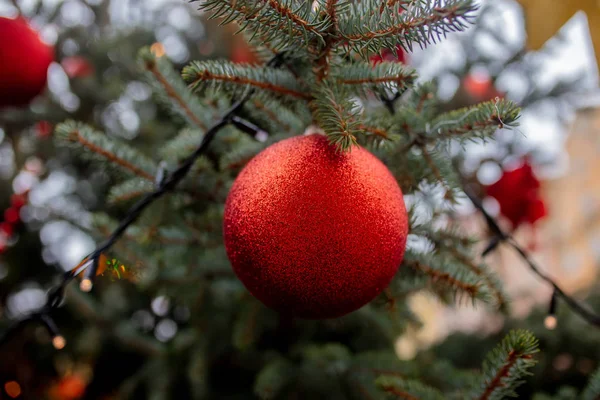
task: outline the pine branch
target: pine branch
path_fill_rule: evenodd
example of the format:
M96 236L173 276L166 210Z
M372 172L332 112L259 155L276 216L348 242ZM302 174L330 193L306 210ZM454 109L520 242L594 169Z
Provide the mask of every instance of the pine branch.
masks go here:
M442 300L447 301L447 297L462 298L460 297L465 296L473 301L478 300L488 303L493 303L493 299L487 286L483 284L482 278L467 269L459 263L454 262L440 254L425 254L408 251L404 259L403 264L420 275L425 278L432 292L439 296ZM420 286L419 280L413 283ZM400 277L408 278L401 273Z
M293 8L294 0L191 0L195 2L201 2L200 10L211 12L211 18L223 18L222 24L226 24L236 20L241 26L240 31L249 30L252 34L251 39L258 36L264 43L268 43L275 50L280 50L286 47L296 45L303 48L309 43L314 41L323 42L322 32L326 30L330 23L328 19L320 20L318 15L312 11L311 2L302 2L297 7Z
M174 71L172 66L164 57L158 58L151 52L149 48L143 48L139 53L140 63L147 72L148 80L152 85L155 93L163 95L157 97L164 103L168 105L171 111L186 118L190 124L203 131L207 128L206 121L200 117L209 113L205 108L191 92L186 86L179 75Z
M517 126L516 122L519 117L520 109L517 105L507 100L496 99L492 101L487 102L468 108L457 110L442 114L432 121L431 126L428 131L431 135L431 139L442 137L453 138L468 139L477 137L484 138L491 135L499 128L509 128Z
M397 92L402 92L412 85L416 78L416 74L415 70L402 64L398 63L382 62L375 66L365 63L356 63L349 66L345 66L337 68L333 71L333 76L339 84L347 85L349 89L354 91L359 95L364 96L370 92L380 93Z
M358 113L356 109L356 105L343 94L338 92L334 92L329 84L324 83L317 88L312 105L314 108L314 115L319 125L325 132L331 143L335 144L340 151L346 151L350 150L352 146L357 145L357 141L356 136L361 132L359 128Z
M132 178L112 187L109 192L108 197L108 202L113 204L130 201L152 191L154 188L154 184L146 179L136 178Z
M393 396L394 398L406 400L442 400L445 398L443 394L436 389L427 386L415 380L406 380L401 378L388 375L383 375L376 379L376 384L385 392Z
M405 51L411 51L413 42L423 47L438 41L449 32L464 30L472 18L472 13L478 8L472 0L455 0L427 2L414 2L404 13L394 12L373 13L373 10L381 10L381 1L366 0L353 4L353 8L339 23L341 35L353 45L357 51L362 52L365 48L371 52L378 53L384 48L394 49L397 45L401 45Z
M122 143L118 143L104 135L83 124L71 121L59 124L56 128L56 138L60 144L66 144L79 149L83 148L92 158L102 161L106 161L131 175L135 175L148 181L154 182L154 173L156 170L156 165L149 159L134 149Z
M303 31L308 31L314 33L318 36L320 36L320 31L327 26L322 22L320 23L312 22L307 21L311 17L310 13L305 12L303 15L298 12L304 9L308 9L308 5L302 7L295 10L291 10L292 1L288 0L267 0L267 4L279 15L281 19L286 19Z
M244 66L228 62L203 61L205 62L192 62L189 66L185 67L182 74L184 79L195 92L209 88L215 91L224 91L232 96L243 94L248 88L261 89L257 94L268 92L276 96L288 96L295 99L310 100L311 96L306 93L299 87L295 78L289 71L266 67Z
M483 265L477 265L471 258L460 251L455 247L445 249L451 253L451 255L468 268L475 274L483 279L489 288L496 300L499 309L506 311L509 305L501 286L500 282L485 269Z
M487 356L483 366L483 381L480 388L475 389L473 393L473 398L480 400L500 400L506 397L516 397L515 388L519 386L522 382L523 377L530 374L528 370L537 362L533 359L533 355L539 351L537 339L528 331L519 330L517 331L511 331L497 347L491 352Z

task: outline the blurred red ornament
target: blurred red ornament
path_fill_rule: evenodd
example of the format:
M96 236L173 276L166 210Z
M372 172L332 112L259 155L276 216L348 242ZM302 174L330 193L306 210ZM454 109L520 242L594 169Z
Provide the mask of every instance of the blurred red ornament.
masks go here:
M0 236L2 236L2 235L6 238L8 238L12 236L14 230L13 225L7 222L3 222L1 223L0 224Z
M85 58L80 56L72 56L64 58L61 62L63 68L68 77L72 79L77 78L83 78L88 77L94 74L95 70L93 65Z
M355 147L349 152L338 152L323 134L314 134L287 139L270 146L254 158L241 172L232 187L226 202L224 217L224 239L227 253L236 274L252 294L266 305L286 315L310 319L318 319L339 317L362 307L385 289L395 274L403 258L408 231L408 219L402 193L395 179L383 163L362 147Z
M11 208L6 209L4 213L4 218L5 222L7 222L11 224L13 224L17 223L20 219L19 214L19 210L13 207L9 207Z
M407 63L407 56L403 48L397 44L396 49L397 54L395 56L391 49L383 49L380 54L371 56L370 60L374 66L382 62L399 62L405 64Z
M50 136L53 130L53 128L52 124L47 121L39 121L35 126L35 130L38 137L40 137L44 138Z
M54 57L53 48L42 41L38 33L31 28L24 18L11 19L0 16L0 108L10 106L23 106L27 104L44 90L47 79L47 70Z
M494 85L490 76L484 73L472 73L464 77L462 84L464 89L474 102L480 102L492 100L498 97L503 98L504 94L498 91Z
M260 60L253 48L243 37L238 35L234 37L232 45L231 53L230 58L233 63L246 64L259 64Z
M11 197L11 205L12 207L17 209L17 210L21 208L25 205L27 204L27 199L25 195L19 194L13 194Z
M56 400L76 400L82 398L85 393L85 390L87 385L85 381L80 376L76 375L71 375L61 379L61 380L52 387L50 392L53 399Z
M524 223L534 224L537 221L547 215L546 207L540 196L540 182L536 177L530 164L526 160L519 168L509 171L505 171L499 180L487 188L487 194L497 200L500 206L500 213L511 222L513 229Z

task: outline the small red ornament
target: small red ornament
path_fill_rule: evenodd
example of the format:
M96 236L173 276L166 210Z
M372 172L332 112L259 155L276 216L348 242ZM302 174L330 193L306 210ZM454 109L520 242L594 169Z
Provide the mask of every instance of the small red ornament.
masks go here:
M382 50L380 54L371 56L370 59L373 65L376 65L382 62L398 62L406 64L407 62L407 56L403 48L399 44L396 47L396 56L391 50L386 48Z
M11 206L16 209L18 210L22 208L27 203L27 199L25 195L17 194L13 194L11 197Z
M44 90L47 78L47 70L54 58L53 49L42 41L38 33L31 28L24 18L11 19L0 17L0 108L10 106L19 107L27 104Z
M318 319L339 317L362 307L386 288L395 274L403 258L408 231L408 218L401 191L395 179L383 163L365 149L357 147L346 153L338 152L323 134L313 134L284 140L269 147L254 158L242 171L234 183L226 201L224 217L224 239L227 253L236 274L252 294L268 306L282 313L302 318Z
M95 70L93 65L85 58L80 56L72 56L64 58L60 63L68 77L72 79L77 78L83 78L88 77L94 74Z
M546 216L547 212L543 201L540 196L540 183L534 173L531 165L526 161L519 167L510 171L505 171L499 180L487 188L487 194L497 200L500 206L500 213L504 216L511 222L513 229L524 223L533 224L540 219Z
M13 207L9 207L11 208L6 209L4 213L4 220L9 223L13 224L17 223L20 219L19 214L19 210Z
M464 77L462 84L466 92L471 98L473 102L480 102L492 100L498 97L503 98L504 94L498 91L494 85L490 76L485 73L480 72L476 73L471 73Z
M233 38L231 53L230 58L232 62L240 64L259 64L261 61L252 47L242 36L238 35Z
M43 138L45 138L51 135L52 133L53 128L51 123L47 121L39 121L35 126L35 131L38 137Z
M0 223L0 236L5 236L3 237L8 238L12 236L14 230L13 225L7 222L4 222Z

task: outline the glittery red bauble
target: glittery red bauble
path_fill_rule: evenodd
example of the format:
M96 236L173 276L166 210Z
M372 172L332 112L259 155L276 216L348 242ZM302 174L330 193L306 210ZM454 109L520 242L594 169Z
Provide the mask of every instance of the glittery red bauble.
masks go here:
M31 28L23 18L12 19L0 17L0 107L25 105L44 90L47 78L47 70L53 59L53 49L42 41L38 33Z
M314 134L284 140L267 148L253 159L242 171L233 185L225 205L224 236L227 253L236 274L252 294L268 306L282 313L302 318L315 319L338 317L360 308L379 294L391 281L403 258L408 231L408 218L400 188L390 172L379 160L363 148L353 148L351 152L341 153L322 135Z

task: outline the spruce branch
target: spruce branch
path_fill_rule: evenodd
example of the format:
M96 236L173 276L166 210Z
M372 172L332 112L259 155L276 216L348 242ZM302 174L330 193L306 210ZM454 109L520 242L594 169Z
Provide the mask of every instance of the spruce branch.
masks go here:
M314 115L319 125L325 132L331 143L335 144L340 151L346 151L350 150L352 146L357 145L357 141L356 136L361 133L359 128L360 124L358 120L359 113L356 109L356 105L343 93L335 92L332 88L335 86L325 83L318 87L313 100L311 104L314 108Z
M215 91L224 91L232 96L242 95L249 87L262 90L258 94L269 92L273 95L280 96L288 96L295 99L310 100L311 96L304 92L293 75L288 71L267 67L245 66L229 62L219 62L209 61L199 62L195 61L183 69L182 75L192 90L197 91L208 89Z
M322 32L326 30L330 22L326 20L321 20L317 14L313 12L311 2L307 1L301 2L294 7L295 0L191 0L200 3L199 9L212 13L211 18L222 18L222 24L226 24L236 20L240 25L240 30L250 30L253 40L255 36L275 50L279 50L292 45L303 45L315 41L323 43Z
M145 156L134 149L124 144L112 139L84 124L72 121L67 121L56 126L56 138L59 144L66 145L79 149L83 148L88 155L93 159L107 162L125 172L139 177L151 182L154 182L154 174L157 168L155 163Z
M353 90L357 94L361 96L365 96L370 92L380 93L397 92L402 92L412 85L416 78L416 74L415 70L402 64L398 63L382 62L375 66L365 63L356 63L352 65L341 68L336 68L332 74L339 84L347 85L349 90Z
M441 400L445 399L444 395L435 388L429 387L416 380L410 380L388 375L383 375L376 379L376 383L382 390L396 399L409 400Z
M515 331L511 331L495 349L489 353L483 365L483 380L480 387L474 390L472 398L479 400L500 400L507 397L516 397L515 388L521 385L523 377L530 374L528 371L537 362L533 359L533 355L539 351L537 339L528 331L520 330Z
M465 108L442 114L433 121L427 133L431 135L431 138L443 137L464 139L479 138L485 138L491 135L499 128L511 128L517 126L517 121L519 117L520 109L516 104L510 101L502 99L496 99L469 108Z
M394 12L372 13L376 9L381 10L381 1L371 0L365 0L353 5L352 11L345 14L345 18L340 18L339 27L341 35L360 53L365 49L369 52L380 52L382 48L389 48L393 50L398 45L402 46L404 50L411 51L413 42L423 47L438 41L449 32L460 31L464 30L473 18L472 13L478 9L473 0L455 0L427 2L414 2L404 13Z
M179 74L175 72L171 64L163 57L157 57L151 52L149 48L144 48L140 50L138 57L142 66L147 72L148 81L152 84L155 93L162 94L158 96L159 100L168 105L170 110L176 114L183 116L190 124L203 131L207 128L206 120L202 118L207 114L209 114L205 108L186 86Z
M149 182L148 180L139 178L131 178L116 185L111 188L108 195L108 202L113 204L125 202L132 200L152 191L154 188L153 182Z

